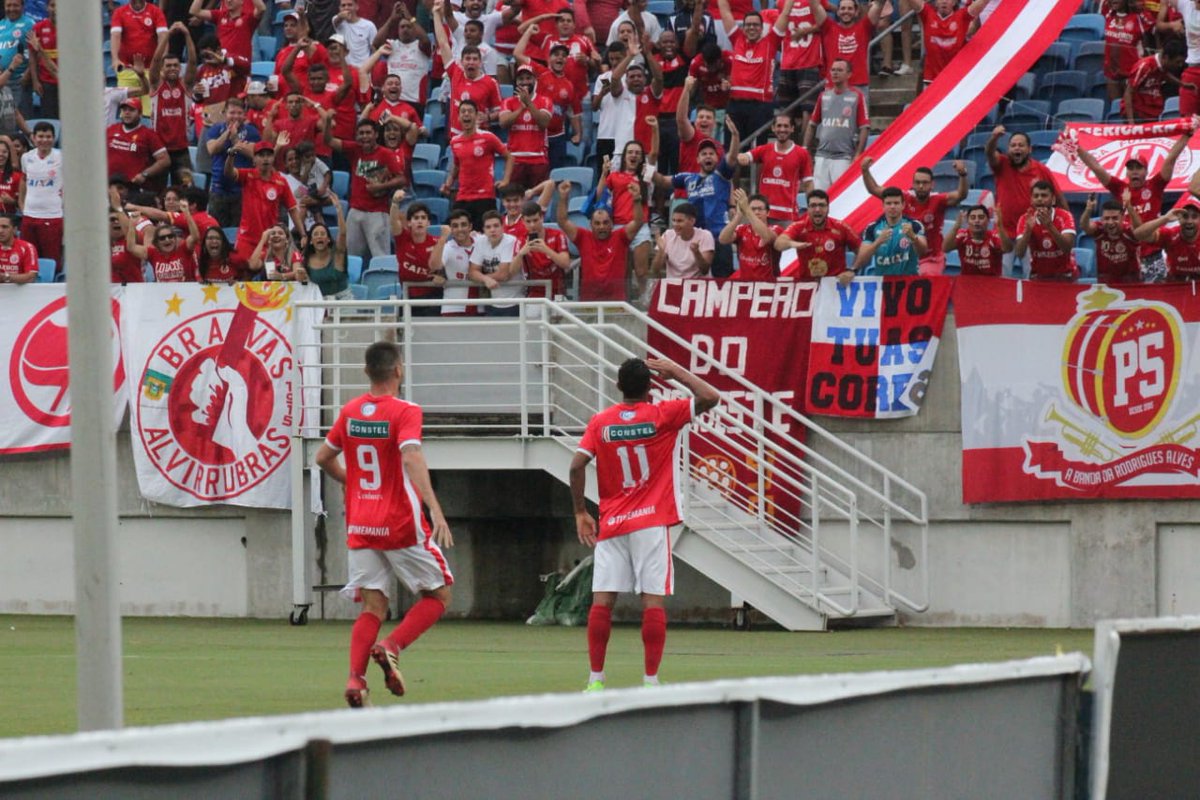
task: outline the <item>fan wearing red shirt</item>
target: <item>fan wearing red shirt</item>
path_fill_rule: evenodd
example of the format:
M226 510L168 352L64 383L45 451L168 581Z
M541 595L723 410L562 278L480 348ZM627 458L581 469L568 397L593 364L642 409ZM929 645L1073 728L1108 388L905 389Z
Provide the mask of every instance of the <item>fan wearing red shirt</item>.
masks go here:
M553 116L553 106L551 100L537 92L536 74L532 67L525 65L517 69L515 79L515 95L502 101L499 123L501 127L509 131L508 144L514 163L511 180L523 186L533 187L548 179L550 170L547 132Z
M588 645L590 668L587 692L605 689L604 663L611 630L611 613L619 592L640 592L643 609L644 685L657 685L666 633L665 597L673 593L673 569L667 529L680 521L676 456L679 433L694 417L717 406L721 397L715 388L668 359L630 359L621 364L616 379L623 401L598 413L590 420L569 468L570 485L579 541L596 550L593 580L593 603L588 616ZM652 373L684 385L694 397L650 402ZM595 459L599 499L599 525L585 507L586 466Z
M401 189L397 189L391 199L390 230L394 240L394 249L400 283L423 283L427 282L444 283L445 278L435 274L431 264L431 255L438 242L437 238L429 234L431 215L429 208L419 201L411 203L407 209L400 208L407 194ZM406 295L412 299L436 299L442 296L442 289L431 287L406 287ZM441 312L440 306L413 306L411 310L414 316L439 316Z
M328 156L331 151L328 143L320 136L322 125L321 115L308 105L303 95L298 92L289 92L284 102L276 104L274 115L266 115L263 133L264 140L275 143L281 153L285 154L290 147L304 141L315 142L317 154Z
M122 102L120 106L120 122L109 127L106 134L107 148L108 174L110 178L119 176L136 186L146 185L152 188L156 186L169 167L170 161L167 150L158 134L152 129L141 124L142 115L140 100L130 99Z
M232 152L253 158L254 168L236 169L234 158L225 158L225 179L242 185L242 205L241 222L237 233L236 252L238 256L248 261L266 230L277 225L282 211L286 210L298 231L306 230L302 214L286 180L274 167L275 152L273 143L262 141L256 143L240 142L230 147Z
M1177 38L1166 39L1161 53L1146 56L1135 63L1124 88L1122 111L1127 122L1133 124L1138 121L1156 121L1161 117L1165 104L1163 85L1181 86L1178 76L1186 66L1186 44Z
M251 62L243 58L227 55L214 36L208 35L198 43L200 62L193 84L193 101L202 108L203 122L205 127L225 121L224 116L225 106L228 100L246 91Z
M760 13L751 11L744 16L740 29L731 12L728 0L718 0L722 23L732 45L731 89L727 112L739 131L747 137L770 122L772 111L774 62L782 37L785 33L794 0L785 0L778 18L770 29L764 32L764 20ZM762 144L766 136L760 135L754 143Z
M729 278L733 280L758 281L775 281L777 270L774 242L783 229L768 223L768 199L759 193L748 197L742 189L735 189L732 194L735 210L729 221L719 234L718 242L725 245L737 244L738 268Z
M568 56L568 49L559 43L551 47L548 57L548 68L532 62L540 93L551 100L553 116L547 132L549 159L551 164L565 163L567 138L565 121L570 120L572 133L570 139L573 144L579 144L582 139L582 99L587 90L588 82L576 83L568 78L565 72Z
M139 240L134 226L129 226L126 242L127 252L136 259L148 261L151 265L156 282L195 282L198 276L194 255L194 247L199 237L195 222L189 217L189 233L186 240L181 242L179 232L169 223L158 224L154 228L150 244L143 244Z
M802 280L816 280L828 276L837 276L842 283L848 283L855 275L847 266L847 254L856 255L863 244L858 234L842 221L829 217L829 196L824 190L814 190L807 195L807 212L797 221L788 226L774 241L775 250L786 254L788 250L795 250L795 260L785 266L786 255L781 261L781 277L790 277Z
M1142 281L1139 253L1141 245L1133 234L1133 226L1125 219L1125 211L1121 202L1109 199L1102 204L1099 220L1092 217L1095 206L1095 197L1090 195L1083 212L1082 221L1083 231L1094 239L1098 282L1106 284L1137 283Z
M916 11L921 24L924 56L923 81L929 83L946 68L954 57L965 45L969 28L987 4L989 0L974 0L966 6L958 7L958 0L901 0L901 12ZM927 227L927 234L932 231Z
M1006 154L1001 154L997 146L1000 138L1005 132L1004 126L996 126L985 146L985 153L995 177L996 206L1004 210L999 220L1008 239L1016 241L1017 235L1017 224L1031 207L1031 190L1033 185L1040 181L1048 182L1053 187L1054 175L1045 165L1031 157L1031 145L1029 136L1022 132L1014 132L1009 138ZM1006 252L1004 258L1004 275L1012 276L1014 252ZM1055 189L1056 203L1060 209L1068 209L1065 198Z
M497 189L502 189L509 183L513 168L513 158L507 147L493 134L476 128L478 109L474 102L467 100L459 104L458 111L463 128L463 132L452 138L449 145L453 158L451 168L442 187L442 194L449 195L456 182L458 186L453 207L467 210L476 229L482 229L482 215L490 210L495 210ZM505 163L503 177L497 183L494 176L496 156L504 157Z
M158 6L143 0L131 0L128 4L117 8L112 12L110 31L110 52L112 56L112 65L117 74L118 87L134 88L140 86L140 79L131 68L136 61L149 65L161 40L167 38L168 29L164 13Z
M823 74L828 78L829 70L834 61L842 60L850 64L851 84L856 87L868 87L870 79L869 58L869 44L875 33L883 6L881 0L872 0L865 13L861 15L859 4L854 0L839 0L836 15L831 17L820 0L808 0L813 16L813 24L818 28L822 40L823 60Z
M561 230L546 228L544 224L544 209L537 201L528 201L521 208L522 231L516 236L518 249L513 258L512 269L517 275L523 272L529 280L551 280L550 297L561 297L565 292L565 274L572 266L565 233ZM545 297L542 287L528 287L527 297Z
M954 167L959 176L958 185L954 191L949 193L937 193L932 191L934 183L932 170L927 167L918 167L914 170L911 190L904 191L904 216L920 222L924 229L929 251L920 261L919 269L921 275L941 275L945 269L945 255L943 251L943 230L947 209L960 203L968 194L967 170L963 161L954 161ZM883 190L875 180L870 170L873 159L865 156L860 163L865 189L875 197L882 198Z
M1190 193L1185 200L1166 214L1144 223L1134 230L1137 240L1151 242L1162 248L1165 254L1168 281L1200 281L1200 199Z
M30 54L36 65L32 83L33 90L39 94L41 100L40 113L46 118L58 119L60 115L59 104L58 54L57 41L56 12L56 0L49 0L46 5L48 17L39 21L33 26L33 37L28 40Z
M8 214L0 214L0 283L17 284L32 283L38 278L38 254L33 245L26 241L16 238L16 229L14 218Z
M200 20L213 23L222 47L231 54L253 61L255 57L253 50L253 36L262 17L266 12L265 0L224 0L217 9L203 9L204 0L193 0L189 9L189 15Z
M446 76L449 83L449 106L448 126L451 136L461 133L464 129L460 116L461 103L468 100L473 102L481 117L476 122L480 128L487 129L489 121L498 119L501 102L499 87L495 79L482 72L482 56L478 48L470 45L463 47L461 54L461 64L453 59L453 49L444 20L445 0L435 0L433 11L435 33L439 52L446 66Z
M690 95L698 84L698 79L690 75L685 82L685 90L676 108L676 123L680 140L679 172L699 172L698 151L700 141L711 140L717 144L718 161L725 159L725 152L717 137L716 112L714 108L702 103L696 107L694 123L689 118L689 109ZM681 190L675 193L677 197L685 197L686 193Z
M284 39L289 43L278 51L275 58L275 68L273 77L279 86L274 90L277 94L287 85L284 81L285 63L292 62L291 72L298 83L303 86L308 84L308 70L315 64L322 64L328 67L330 62L327 48L308 37L306 24L301 21L300 15L295 12L288 12L285 16L283 24Z
M144 282L142 261L129 253L126 244L128 228L133 227L132 222L122 211L109 209L110 252L111 262L111 283L125 283Z
M989 228L990 217L987 208L981 205L976 205L964 211L960 211L942 245L943 253L958 251L962 275L976 275L1000 277L1003 273L1003 257L1004 245L998 232Z
M1142 40L1149 31L1149 25L1132 0L1107 0L1103 11L1105 22L1104 74L1107 80L1109 100L1117 99L1123 96L1126 82L1134 66L1143 54Z
M346 122L346 111L342 108L354 85L351 68L343 59L338 69L339 83L330 82L330 68L324 64L313 64L307 72L307 84L302 86L292 73L289 65L285 62L285 73L290 97L292 93L299 93L303 98L306 106L305 113L318 117L327 109L335 112L329 123L334 128L340 123L344 126ZM328 159L332 154L328 146L321 140L316 140L316 152L319 157ZM349 136L353 135L354 126L352 120L349 124ZM355 116L352 98L350 113L351 121ZM337 164L334 169L345 169L345 164ZM334 45L340 52L344 52L344 46ZM333 135L343 138L335 129ZM302 140L293 138L294 143Z
M647 57L651 60L654 72L661 82L661 96L658 100L658 121L659 147L658 169L664 174L672 174L679 171L679 155L680 143L676 118L676 110L686 90L686 80L689 75L689 59L678 51L678 39L675 30L667 29L659 35L657 56L650 53Z
M20 164L13 154L13 148L11 141L0 137L0 213L9 214L17 214L20 210L20 200L22 187L24 180L24 175L20 170Z
M185 73L178 55L167 53L168 39L163 38L156 51L149 72L152 124L167 150L170 163L169 170L173 184L182 183L184 176L193 169L189 150L188 121L192 114L192 89L196 76L199 57L189 30L182 22L175 22L170 29L171 34L178 33L184 37L188 58L188 66Z
M433 487L421 446L422 411L419 405L398 398L403 372L400 347L390 342L376 342L365 350L365 370L370 381L370 391L344 406L314 460L332 479L344 485L349 578L342 592L347 599L361 600L363 609L352 627L350 650L350 673L344 697L352 708L367 705L368 692L365 673L370 659L381 667L388 690L395 695L404 695L405 687L398 665L398 656L441 617L450 601L453 578L441 549L453 545L452 535ZM397 577L419 600L409 608L396 628L377 644L376 639L389 609ZM422 504L430 510L428 521L422 511Z
M1038 180L1031 189L1031 207L1018 220L1014 251L1017 258L1023 258L1027 250L1029 254L1029 276L1031 280L1075 281L1078 277L1078 269L1074 262L1073 251L1076 238L1075 221L1068 211L1054 207L1055 187L1051 182Z
M769 200L769 215L772 222L789 223L798 218L797 197L801 192L807 192L813 189L812 164L808 151L793 141L794 125L791 115L786 113L776 113L772 125L775 141L755 148L738 156L739 165L746 166L755 163L760 163L758 191Z
M349 254L361 256L365 260L390 253L389 200L397 189L406 184L408 179L402 163L394 152L381 145L381 128L379 124L368 119L358 120L355 142L346 142L332 137L329 131L333 110L328 108L324 113L326 124L325 139L335 151L343 153L349 159L350 185L349 210L346 221Z
M690 82L686 82L684 96L691 94L693 86L698 84L700 89L699 102L713 109L724 109L728 103L731 84L732 60L730 54L722 49L715 43L706 43L701 49L700 53L693 58L689 67ZM686 167L681 167L681 171L687 171Z
M632 183L629 188L634 205L633 219L623 227L615 228L610 211L604 207L595 208L590 217L590 229L583 229L570 221L568 214L571 184L565 181L558 186L558 202L556 206L557 225L575 245L581 258L580 300L615 300L622 301L626 299L626 265L630 245L643 224L644 211L640 183Z

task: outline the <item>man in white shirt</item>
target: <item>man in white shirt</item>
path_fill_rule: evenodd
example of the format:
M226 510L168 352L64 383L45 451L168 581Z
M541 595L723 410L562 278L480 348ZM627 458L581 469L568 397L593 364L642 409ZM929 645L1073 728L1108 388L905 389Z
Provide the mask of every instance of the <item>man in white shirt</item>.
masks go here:
M358 15L358 0L339 0L339 12L331 19L335 32L345 37L347 49L346 62L356 67L365 62L372 52L372 44L377 34L377 28L373 22Z
M463 284L469 280L470 264L474 248L481 235L473 231L470 214L464 209L455 209L450 213L447 224L443 226L441 235L430 256L430 266L436 278L441 277L446 283L443 293L443 304L440 309L443 316L463 316L475 313L475 307L470 308L461 302L468 298L471 288Z
M525 296L525 286L509 285L513 280L520 280L525 276L512 270L512 262L518 246L515 237L504 232L502 215L497 211L489 211L482 215L483 236L476 241L470 260L469 279L481 284L490 290L492 299L516 299ZM485 306L484 311L485 316L516 317L521 312L518 304Z
M621 22L628 21L634 24L633 15L634 11L638 13L643 27L652 42L657 42L663 29L656 16L647 10L648 4L647 0L630 0L628 8L620 13L613 22L609 30L606 44L610 45L618 39Z
M592 106L598 116L596 149L598 173L605 156L618 154L632 135L637 111L637 96L625 90L624 75L638 53L629 51L620 41L609 46L607 53L610 70L599 75L593 87Z
M35 124L33 131L34 149L27 152L21 157L21 169L25 176L19 191L19 201L23 216L21 226L22 238L34 245L41 258L54 259L57 273L62 273L63 231L63 165L61 151L54 147L55 131L50 122L42 121Z

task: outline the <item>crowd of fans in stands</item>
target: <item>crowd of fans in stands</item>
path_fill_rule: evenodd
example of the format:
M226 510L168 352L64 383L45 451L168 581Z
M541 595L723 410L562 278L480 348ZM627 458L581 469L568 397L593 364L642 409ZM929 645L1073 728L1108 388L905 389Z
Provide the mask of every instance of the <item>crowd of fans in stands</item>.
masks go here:
M578 298L643 301L657 276L766 280L871 274L941 274L949 263L964 274L1013 275L1017 258L1033 279L1076 280L1079 230L1091 241L1099 281L1192 279L1200 274L1200 200L1190 199L1163 215L1165 185L1190 136L1183 135L1155 174L1134 159L1118 179L1086 151L1079 154L1112 198L1089 201L1078 221L1025 134L996 127L984 148L996 202L979 204L968 163L954 161L957 185L937 192L932 169L918 169L909 188L878 185L867 157L870 77L915 72L911 24L919 24L924 84L941 73L1003 0L838 0L783 0L763 10L744 0L386 0L181 0L108 0L106 113L113 281L313 280L328 297L352 297L359 265L392 272L413 297L442 297L442 313L462 313L469 286L485 287L495 299L525 296L527 281L548 281L555 296L567 292L569 271L579 269ZM19 283L64 270L59 105L55 0L3 0L0 52L0 281ZM1200 110L1200 48L1200 11L1192 0L1098 0L1104 23L1104 79L1123 120L1157 120L1172 93L1185 117ZM828 189L857 159L868 190L882 200L884 214L860 232L829 216ZM890 33L877 55L870 40L899 20L901 61L894 60ZM498 303L490 313L516 313Z

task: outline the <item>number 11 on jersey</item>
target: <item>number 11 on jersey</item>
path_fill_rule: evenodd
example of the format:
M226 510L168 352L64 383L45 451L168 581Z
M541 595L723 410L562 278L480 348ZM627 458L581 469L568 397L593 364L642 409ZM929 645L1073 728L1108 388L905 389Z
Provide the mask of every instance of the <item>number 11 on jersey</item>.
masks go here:
M615 449L621 465L622 475L622 488L626 489L633 488L640 484L645 483L649 478L650 469L645 445L637 445L631 448L627 446L620 446ZM630 454L630 448L635 452L639 476L634 478Z

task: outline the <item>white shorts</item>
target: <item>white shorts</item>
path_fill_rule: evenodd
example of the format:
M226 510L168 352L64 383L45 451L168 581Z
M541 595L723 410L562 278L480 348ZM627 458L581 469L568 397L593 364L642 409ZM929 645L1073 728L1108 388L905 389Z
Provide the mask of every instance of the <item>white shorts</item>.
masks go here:
M668 534L666 526L655 526L597 542L594 557L593 591L661 595L673 595L673 567Z
M453 584L453 578L442 552L432 538L426 544L398 549L384 550L365 548L348 550L348 581L340 593L348 599L358 601L360 589L371 589L381 591L390 599L394 599L391 589L393 576L398 578L409 591L416 594L422 591L429 591Z

